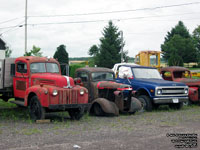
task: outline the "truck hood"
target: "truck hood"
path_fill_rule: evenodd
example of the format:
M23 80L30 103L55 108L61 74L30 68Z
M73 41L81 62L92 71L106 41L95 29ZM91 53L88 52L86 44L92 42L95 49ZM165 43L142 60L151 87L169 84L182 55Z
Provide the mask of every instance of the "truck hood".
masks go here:
M165 80L161 79L134 79L141 83L146 84L154 85L159 86L187 86L183 83L181 83L170 81Z
M195 79L187 78L189 79L185 78L176 78L175 80L176 82L180 82L185 84L189 86L199 86L200 84L200 79Z
M31 79L31 84L34 85L42 84L45 85L51 85L59 87L63 87L62 88L64 87L71 86L73 87L74 86L74 82L72 78L67 76L63 76L59 74L51 73L34 73L36 74L32 74ZM68 80L69 82L66 81Z
M97 82L93 83L96 84L97 88L100 89L111 89L126 90L132 90L131 86L126 84L117 83L112 81L99 81L101 82Z

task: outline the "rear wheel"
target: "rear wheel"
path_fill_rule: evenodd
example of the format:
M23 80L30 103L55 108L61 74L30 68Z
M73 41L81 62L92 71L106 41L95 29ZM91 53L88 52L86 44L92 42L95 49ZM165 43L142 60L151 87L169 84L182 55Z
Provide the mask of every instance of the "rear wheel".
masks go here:
M175 103L169 104L169 107L172 109L178 109L178 110L182 108L183 107L183 103L181 101L180 103L174 104Z
M83 108L79 108L77 109L71 109L68 111L70 116L72 120L80 120L84 114L84 109Z
M152 111L152 103L149 97L145 95L141 95L137 97L140 101L142 106L141 112L142 111Z
M32 120L40 120L45 118L45 110L41 105L37 97L38 96L33 96L30 101L29 105L29 109L30 117Z

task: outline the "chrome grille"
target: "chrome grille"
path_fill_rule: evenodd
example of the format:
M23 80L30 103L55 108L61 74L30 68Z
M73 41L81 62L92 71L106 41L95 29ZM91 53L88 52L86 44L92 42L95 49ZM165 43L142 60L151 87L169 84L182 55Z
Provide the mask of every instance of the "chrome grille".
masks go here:
M185 94L185 90L189 88L187 86L183 86L181 87L158 87L157 86L155 95L157 96L186 96L189 94ZM159 91L160 89L162 94L160 94L158 95L157 93L158 89Z

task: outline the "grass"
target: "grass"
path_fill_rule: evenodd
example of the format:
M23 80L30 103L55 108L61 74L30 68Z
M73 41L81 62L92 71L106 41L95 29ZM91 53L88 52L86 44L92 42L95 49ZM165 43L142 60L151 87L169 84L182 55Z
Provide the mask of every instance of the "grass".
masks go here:
M34 128L32 129L24 129L20 131L16 131L20 134L29 135L37 134L41 134L42 132L42 130Z

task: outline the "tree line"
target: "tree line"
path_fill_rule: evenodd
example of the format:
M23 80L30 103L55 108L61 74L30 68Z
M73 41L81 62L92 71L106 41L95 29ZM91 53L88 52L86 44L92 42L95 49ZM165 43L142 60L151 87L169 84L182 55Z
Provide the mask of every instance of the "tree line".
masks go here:
M170 30L166 35L164 39L164 43L160 45L163 57L168 63L169 66L183 66L184 63L195 62L200 66L200 26L197 26L190 35L189 31L182 21L179 21L177 25ZM117 26L114 25L112 21L109 21L107 26L103 28L102 36L99 40L100 44L99 45L95 44L89 48L88 53L91 57L85 58L89 60L89 65L94 66L111 68L117 63L121 63L121 51L124 47L125 43L124 39L121 34L122 33ZM62 64L69 64L69 59L68 52L66 51L66 47L63 43L56 50L53 57L58 60ZM32 50L24 54L24 56L42 56L41 48L33 46ZM128 57L128 50L123 50L122 58L125 63L130 57ZM6 53L8 58L10 56L12 51L7 47Z

